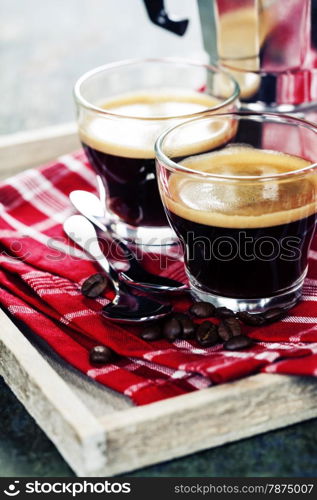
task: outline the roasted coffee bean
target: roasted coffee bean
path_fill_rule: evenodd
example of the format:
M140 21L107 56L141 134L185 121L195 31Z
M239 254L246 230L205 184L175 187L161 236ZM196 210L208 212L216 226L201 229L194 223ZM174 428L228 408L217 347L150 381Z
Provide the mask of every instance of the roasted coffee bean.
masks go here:
M233 336L230 328L223 320L218 326L218 332L219 336L224 342L229 340Z
M196 326L193 321L189 318L188 317L186 318L180 320L180 321L182 329L182 338L186 339L190 339L194 337Z
M216 325L209 321L205 321L199 325L196 331L196 338L199 344L204 347L207 347L215 345L219 340L218 330Z
M160 325L153 324L155 325L151 325L145 328L141 334L141 338L146 341L153 341L158 340L161 336L161 328L158 326Z
M113 356L113 353L110 348L109 348L105 346L94 346L96 347L92 348L89 354L89 360L91 364L106 364L110 361Z
M232 317L227 317L229 318L223 319L219 325L218 330L219 335L223 341L227 341L232 337L241 335L241 327L239 322L236 318Z
M231 338L224 343L224 349L229 350L237 350L246 348L250 347L253 343L252 339L243 335L238 335L240 336L235 336Z
M259 326L264 324L265 323L265 319L263 315L261 314L252 314L246 311L243 311L238 313L238 318L243 322L248 325L253 326Z
M176 312L172 314L172 318L175 319L180 322L182 330L182 338L191 339L194 335L195 329L195 325L193 322L186 313L180 312Z
M241 335L241 325L239 321L236 317L229 317L223 320L228 326L231 330L233 336L237 336Z
M102 294L107 287L108 283L108 281L107 277L99 273L93 275L86 279L82 285L81 290L82 294L87 297L91 298L95 298Z
M272 322L276 321L280 319L286 314L286 310L285 310L281 308L272 308L264 313L263 315L267 323L268 322Z
M175 312L172 314L172 318L173 318L179 321L186 319L190 318L189 317L186 313L180 312Z
M225 318L234 317L235 315L235 313L233 311L226 307L219 307L215 309L215 315L219 318L223 319Z
M164 324L163 329L163 335L168 341L172 342L181 336L182 331L182 327L180 322L174 318L171 318Z
M189 312L195 316L201 318L205 318L213 316L215 311L215 307L213 304L206 302L196 302L189 308Z

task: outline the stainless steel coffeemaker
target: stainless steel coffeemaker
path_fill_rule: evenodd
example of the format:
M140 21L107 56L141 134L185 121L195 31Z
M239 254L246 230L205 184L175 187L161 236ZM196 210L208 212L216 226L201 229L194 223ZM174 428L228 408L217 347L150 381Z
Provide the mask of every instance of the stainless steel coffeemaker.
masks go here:
M204 46L211 60L230 72L241 86L241 100L245 108L256 111L273 111L296 114L317 121L317 0L197 0L201 23ZM187 31L188 19L177 20L171 19L165 10L164 0L144 0L150 19L156 24L181 36Z

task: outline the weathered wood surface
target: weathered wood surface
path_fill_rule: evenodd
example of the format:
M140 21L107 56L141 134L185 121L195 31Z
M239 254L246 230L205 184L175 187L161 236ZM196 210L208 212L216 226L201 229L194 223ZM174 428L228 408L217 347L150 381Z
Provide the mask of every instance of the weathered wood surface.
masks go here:
M106 461L105 448L105 432L104 427L67 384L49 365L6 315L3 311L0 311L0 373L16 395L58 448L65 459L77 473L84 474L104 465Z
M278 428L317 416L317 384L315 379L262 374L138 408L133 407L128 399L89 380L40 347L35 347L13 323L5 313L0 310L0 372L19 399L41 427L52 440L63 456L78 475L102 476L122 473L148 465ZM29 165L47 161L78 146L73 126L66 126L54 131L28 134L30 138L21 140L17 137L0 141L0 173L11 175Z
M24 132L8 135L4 135L0 136L0 179L11 176L26 168L33 167L49 161L59 155L67 153L80 147L80 145L77 134L77 128L75 122L61 125L54 126L38 130Z

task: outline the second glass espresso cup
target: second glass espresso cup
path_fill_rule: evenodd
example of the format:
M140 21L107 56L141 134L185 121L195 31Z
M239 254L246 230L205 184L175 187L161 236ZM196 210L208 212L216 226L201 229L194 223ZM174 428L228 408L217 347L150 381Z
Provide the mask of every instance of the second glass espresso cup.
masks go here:
M317 128L308 122L285 116L258 114L244 114L234 113L208 116L188 121L165 132L156 143L158 179L162 199L169 221L183 244L185 253L185 265L193 295L199 299L235 310L262 311L275 307L292 307L300 297L302 285L307 272L308 254L316 223L317 201Z
M168 224L160 199L156 181L154 143L161 132L171 126L209 111L232 111L237 108L239 88L231 77L211 66L183 60L167 59L146 59L125 61L100 67L83 75L76 84L74 92L78 113L79 135L89 160L104 184L106 191L106 206L113 232L123 238L143 244L169 244L175 237Z

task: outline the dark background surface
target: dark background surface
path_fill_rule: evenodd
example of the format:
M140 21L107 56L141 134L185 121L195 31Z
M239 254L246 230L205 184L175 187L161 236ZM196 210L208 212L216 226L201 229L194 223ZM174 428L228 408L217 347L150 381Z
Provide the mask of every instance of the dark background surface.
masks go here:
M0 93L2 97L0 109L0 134L9 134L17 131L41 127L73 120L74 116L71 93L73 84L78 76L92 67L118 59L143 56L181 56L202 60L203 56L195 0L168 0L167 5L182 16L191 17L192 21L188 34L182 39L156 28L147 21L141 0L27 0L0 0ZM304 423L158 465L135 472L134 476L283 476L297 476L316 477L317 467L317 419ZM0 476L72 476L72 472L57 451L2 380L0 378Z

